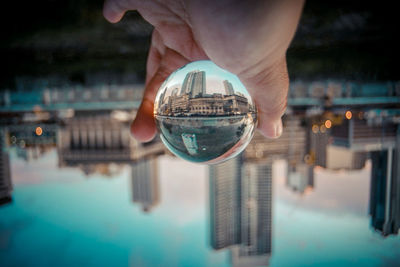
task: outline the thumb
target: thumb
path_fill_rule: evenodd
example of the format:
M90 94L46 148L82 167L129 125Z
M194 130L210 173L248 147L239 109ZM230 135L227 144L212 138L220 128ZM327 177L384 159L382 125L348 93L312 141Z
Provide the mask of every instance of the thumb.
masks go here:
M188 63L188 60L178 53L171 49L167 48L162 58L157 70L153 76L149 81L146 86L142 102L139 108L135 119L131 125L131 132L133 136L137 139L142 142L147 142L152 140L156 134L157 129L155 124L153 111L154 109L154 103L157 92L159 88L166 78L174 71L180 67Z
M249 70L238 75L241 80L246 87L253 98L257 107L258 113L258 128L263 135L269 138L279 138L283 130L281 117L282 117L286 109L287 103L287 97L289 84L289 80L286 62L286 57L283 57L274 64L260 70Z

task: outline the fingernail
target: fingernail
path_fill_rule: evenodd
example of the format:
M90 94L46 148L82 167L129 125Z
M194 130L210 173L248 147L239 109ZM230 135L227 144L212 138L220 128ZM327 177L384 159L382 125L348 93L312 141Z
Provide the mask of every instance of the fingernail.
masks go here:
M277 138L281 136L283 131L283 128L282 121L280 118L279 121L275 124L274 128L275 132L275 136L273 137Z

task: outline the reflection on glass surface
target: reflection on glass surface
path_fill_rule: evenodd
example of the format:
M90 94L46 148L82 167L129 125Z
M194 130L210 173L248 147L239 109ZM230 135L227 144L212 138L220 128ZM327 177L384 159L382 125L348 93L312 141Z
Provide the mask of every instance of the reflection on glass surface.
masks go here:
M241 152L250 141L253 135L257 119L255 106L245 87L236 76L220 68L210 61L198 61L187 64L170 75L160 88L155 100L154 113L156 122L163 142L174 154L187 160L195 162L214 163L221 162L235 156Z

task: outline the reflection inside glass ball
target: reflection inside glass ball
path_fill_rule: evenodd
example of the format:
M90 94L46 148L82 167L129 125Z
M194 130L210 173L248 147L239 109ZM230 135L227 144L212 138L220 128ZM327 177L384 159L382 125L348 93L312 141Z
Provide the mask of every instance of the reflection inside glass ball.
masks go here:
M184 159L194 162L211 163L209 164L219 163L237 155L247 146L253 136L257 120L257 114L255 105L249 94L237 76L219 67L210 61L196 61L186 65L172 73L161 86L156 97L154 109L154 115L161 139L171 152Z

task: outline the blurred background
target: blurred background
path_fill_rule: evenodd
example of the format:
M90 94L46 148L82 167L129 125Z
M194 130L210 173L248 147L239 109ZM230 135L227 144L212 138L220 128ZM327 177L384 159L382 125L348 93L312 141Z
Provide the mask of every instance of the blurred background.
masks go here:
M187 163L168 153L158 138L143 145L130 137L129 125L135 115L143 93L146 60L152 28L137 12L128 12L120 23L110 24L102 16L102 0L43 1L15 1L2 4L0 56L3 66L0 82L0 266L155 266L355 266L400 266L400 127L400 81L398 69L397 10L386 2L337 1L333 2L307 1L296 35L287 54L291 82L282 138L268 141L257 133L245 152L238 157L220 165L209 166Z

